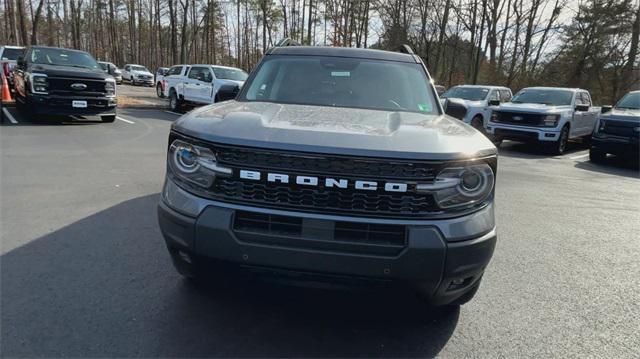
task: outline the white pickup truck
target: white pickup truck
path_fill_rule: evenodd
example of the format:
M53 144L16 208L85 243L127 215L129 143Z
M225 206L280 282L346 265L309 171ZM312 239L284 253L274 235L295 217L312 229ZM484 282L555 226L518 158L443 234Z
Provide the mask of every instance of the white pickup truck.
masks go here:
M508 87L476 85L459 85L451 88L440 96L443 104L446 99L451 99L455 98L460 100L467 110L465 115L461 120L466 123L471 125L475 128L484 133L486 124L492 112L489 102L495 103L508 102L512 96L512 92Z
M571 88L531 87L522 89L512 98L511 102L503 103L493 108L492 114L487 125L487 132L493 135L497 146L505 139L528 142L538 142L544 144L552 154L563 154L569 139L590 138L593 132L600 108L592 106L592 101L589 92L583 89Z
M214 65L191 65L188 70L186 76L178 76L174 77L170 74L167 78L167 86L165 86L169 99L170 108L174 111L180 111L186 105L195 106L215 103L219 99L215 96L222 85L237 85L239 89L248 77L247 73L240 69Z

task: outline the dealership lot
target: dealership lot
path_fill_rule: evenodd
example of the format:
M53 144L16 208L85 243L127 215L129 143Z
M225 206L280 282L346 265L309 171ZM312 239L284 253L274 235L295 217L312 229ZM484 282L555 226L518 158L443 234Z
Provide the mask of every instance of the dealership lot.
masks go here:
M565 156L551 157L532 147L507 141L500 150L497 193L498 246L476 299L457 310L428 309L408 294L348 292L290 288L255 282L238 282L199 290L186 283L173 269L157 225L156 206L163 179L168 129L179 116L159 109L122 109L112 125L78 119L48 119L35 122L25 121L14 108L7 108L0 132L2 246L0 262L2 356L434 356L576 356L637 357L640 339L636 331L640 322L640 247L637 234L640 221L640 176L637 168L611 158L605 166L589 163L586 146L574 143Z

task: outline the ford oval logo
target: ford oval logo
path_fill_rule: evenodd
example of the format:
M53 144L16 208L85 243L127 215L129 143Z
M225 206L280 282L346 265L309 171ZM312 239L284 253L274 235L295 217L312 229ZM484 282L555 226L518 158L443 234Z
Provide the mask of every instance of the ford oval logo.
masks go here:
M83 90L87 88L87 85L82 83L73 83L75 84L71 84L71 88L75 90Z
M523 120L523 117L521 116L513 116L513 120L518 121L519 121Z

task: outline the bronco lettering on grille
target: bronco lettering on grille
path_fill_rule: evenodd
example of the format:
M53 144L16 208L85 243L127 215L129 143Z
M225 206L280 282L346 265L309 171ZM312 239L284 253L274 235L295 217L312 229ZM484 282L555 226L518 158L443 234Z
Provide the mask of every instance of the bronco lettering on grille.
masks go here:
M299 185L310 186L318 186L322 183L326 188L340 188L345 189L349 187L349 180L338 178L323 178L312 176L298 176L276 173L266 173L266 182L287 184L291 183L295 183ZM386 182L381 188L379 183L375 181L357 180L353 182L354 188L358 190L371 191L376 191L380 188L387 192L407 192L409 186L405 183L398 183ZM244 170L240 170L239 175L241 179L259 181L264 178L262 173L258 171Z

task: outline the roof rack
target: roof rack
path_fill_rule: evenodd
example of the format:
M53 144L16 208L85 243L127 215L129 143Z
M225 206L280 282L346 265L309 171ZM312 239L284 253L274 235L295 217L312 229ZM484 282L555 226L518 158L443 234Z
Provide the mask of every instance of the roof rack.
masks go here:
M407 44L401 44L397 50L399 52L413 55L415 54L411 47Z
M274 47L293 46L301 46L300 43L299 43L295 41L290 38L284 38L274 45L276 46Z

